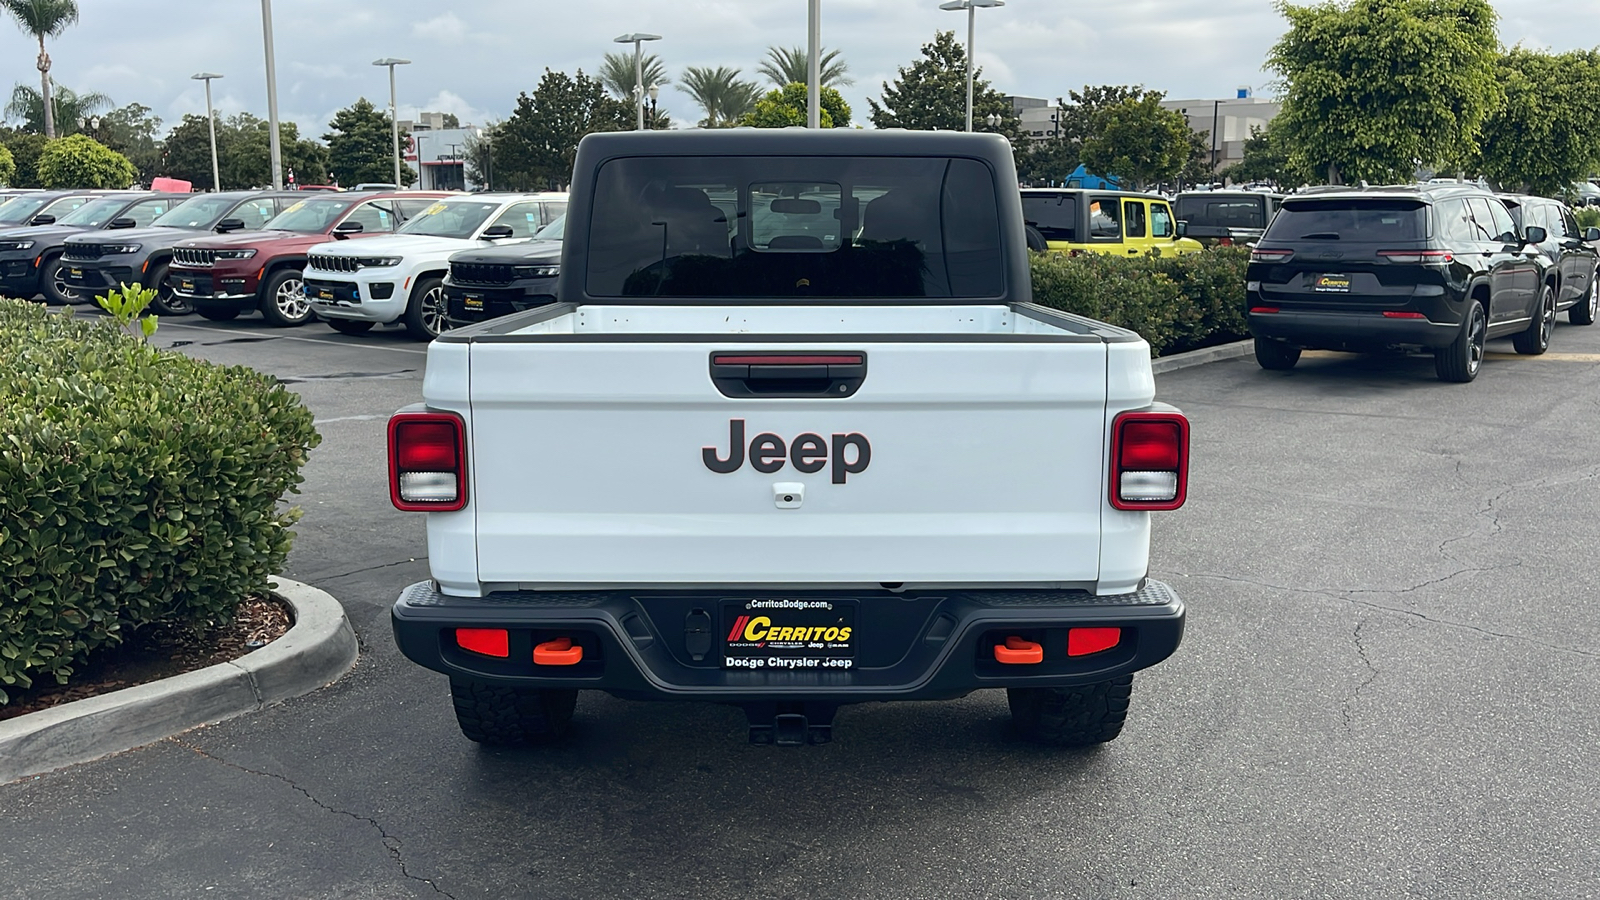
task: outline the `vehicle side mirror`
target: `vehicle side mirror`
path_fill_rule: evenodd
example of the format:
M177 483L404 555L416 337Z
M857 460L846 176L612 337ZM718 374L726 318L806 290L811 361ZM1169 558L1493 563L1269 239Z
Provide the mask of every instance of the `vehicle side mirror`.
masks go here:
M137 223L135 219L128 217L121 217L111 220L107 227L109 229L127 229L136 227Z
M332 234L335 239L342 240L347 238L352 235L359 234L364 232L364 223L353 221L342 222L333 229Z
M489 240L510 238L514 236L514 232L511 226L502 224L491 226L483 232L482 237Z
M1586 229L1583 235L1584 242L1600 242L1600 228L1595 227L1591 227Z
M1547 238L1547 230L1538 226L1530 226L1525 229L1523 241L1524 244L1536 244L1543 243Z
M227 233L245 229L245 222L239 218L227 218L220 221L214 229L219 233Z
M1186 220L1180 220L1176 222L1176 235L1181 238L1187 236L1188 225Z
M42 214L36 216L28 222L33 226L41 226L54 224L56 220L55 216L48 214Z

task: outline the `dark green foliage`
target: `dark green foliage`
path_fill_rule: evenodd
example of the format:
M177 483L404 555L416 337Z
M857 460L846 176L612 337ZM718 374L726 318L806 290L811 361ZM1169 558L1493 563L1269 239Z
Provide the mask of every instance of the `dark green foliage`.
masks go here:
M290 549L298 509L279 508L280 499L297 489L308 451L319 442L311 413L273 378L243 367L221 366L154 349L108 325L52 314L29 302L0 300L0 692L48 676L63 684L91 650L120 643L133 630L157 620L199 622L230 617L241 597L266 590L268 576L280 570Z
M519 93L514 113L496 128L492 151L495 185L502 190L555 190L569 183L579 140L590 133L633 129L635 122L635 105L606 96L602 83L578 71L575 77L548 69L533 93Z
M270 123L247 112L216 121L216 135L222 191L267 186L271 185ZM210 140L206 116L187 114L169 133L161 147L160 173L191 182L199 189L211 188L212 178ZM279 122L280 148L285 181L292 170L300 184L328 183L330 163L329 149L315 141L299 137L297 123ZM385 164L389 167L381 181L393 179L391 155Z
M964 130L966 118L966 53L964 44L957 42L954 31L939 31L932 42L922 46L922 58L900 68L895 84L883 83L881 102L868 97L871 123L877 128L904 128L914 130ZM997 132L1011 137L1014 143L1021 143L1020 120L1010 101L981 77L982 70L980 66L974 73L973 121L975 130ZM984 122L989 114L999 114L1002 123L994 129Z
M15 167L15 171L9 186L16 187L37 188L42 186L37 169L38 161L48 143L48 139L41 134L14 132L4 137L4 142L11 153Z
M337 111L330 123L330 131L323 135L330 156L329 170L338 184L348 186L364 183L388 183L394 179L394 140L393 123L389 116L363 97L351 106ZM401 187L416 181L416 172L402 163L400 170ZM402 149L410 132L403 129L398 133ZM314 183L303 177L297 177L303 183ZM285 169L290 167L285 159Z
M1166 355L1241 339L1248 335L1243 316L1245 270L1249 252L1243 248L1221 248L1179 257L1116 257L1092 253L1071 257L1057 253L1031 253L1034 303L1082 315L1138 332L1151 346L1153 355Z
M804 127L808 120L809 91L805 84L793 83L780 90L773 90L757 100L753 108L740 119L738 125L759 128ZM828 129L850 127L852 109L836 89L823 86L820 90L820 127Z

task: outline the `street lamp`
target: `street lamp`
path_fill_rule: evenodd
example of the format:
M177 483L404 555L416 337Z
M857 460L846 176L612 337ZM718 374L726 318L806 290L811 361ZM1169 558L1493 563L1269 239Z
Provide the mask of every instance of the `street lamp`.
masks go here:
M411 60L394 58L383 58L372 62L374 66L387 67L389 71L390 97L389 108L392 127L393 153L394 161L394 183L398 189L406 187L401 182L401 162L396 104L395 66L409 64Z
M204 82L205 87L213 178L213 191L220 191L220 181L215 131L215 120L212 101L212 93L211 80L223 77L219 74L203 72L191 76L193 80L200 80Z
M660 91L659 85L652 83L648 90L648 94L650 101L650 128L653 130L657 128L657 103Z
M262 10L269 125L269 149L271 164L272 185L275 190L281 190L283 185L281 146L280 141L275 72L275 59L271 10L271 0L262 0Z
M996 113L991 113L984 119L991 130L998 128L1003 120L1003 117Z
M1005 5L1005 0L951 0L940 5L939 9L954 11L964 10L968 12L969 23L967 45L967 68L966 79L967 93L966 116L966 132L973 131L973 103L975 15L976 9L1001 7Z
M641 88L643 79L642 64L642 42L662 40L662 36L653 34L641 33L630 33L614 38L615 43L633 43L635 48L635 79L633 93L636 103L636 130L644 130L644 94Z
M820 64L821 42L821 0L810 0L808 7L807 110L807 128L816 129L821 128Z

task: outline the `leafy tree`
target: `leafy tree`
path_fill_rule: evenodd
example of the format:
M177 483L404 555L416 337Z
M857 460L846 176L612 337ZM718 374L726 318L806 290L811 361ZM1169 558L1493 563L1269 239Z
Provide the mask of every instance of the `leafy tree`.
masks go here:
M1240 162L1226 168L1221 173L1225 178L1236 183L1267 181L1285 187L1308 181L1307 174L1295 170L1289 163L1288 151L1284 144L1281 132L1275 120L1264 129L1252 128L1251 136L1243 144L1243 156Z
M63 136L80 132L90 116L110 108L113 103L108 96L96 92L80 95L52 81L52 112L58 135ZM39 91L27 85L17 84L4 110L6 117L22 120L22 130L44 134L44 104Z
M1582 51L1554 55L1515 47L1499 59L1497 79L1504 87L1507 101L1486 121L1478 147L1476 171L1506 187L1549 196L1562 195L1600 164L1600 146L1595 141L1600 132L1600 52Z
M10 186L16 172L16 167L14 159L10 151L4 145L0 145L0 185Z
M75 0L0 0L0 8L14 18L22 29L37 39L39 51L35 67L40 71L44 133L47 138L55 138L57 134L51 99L50 59L45 46L46 38L57 37L78 20L79 10Z
M1278 8L1291 27L1270 53L1266 65L1282 77L1284 92L1280 121L1292 166L1324 173L1331 184L1360 179L1375 182L1410 181L1419 167L1456 169L1471 159L1483 124L1505 95L1497 79L1496 15L1488 0L1353 0L1347 5L1331 2L1299 7L1280 0Z
M442 117L442 127L445 129L456 129L461 128L459 118L456 114L450 113L444 113Z
M41 134L21 132L13 132L5 138L5 145L12 157L16 170L11 180L11 186L36 188L41 186L37 168L38 161L49 140Z
M1094 116L1103 109L1143 95L1142 86L1085 86L1081 92L1069 91L1069 100L1057 98L1057 123L1052 136L1044 140L1029 140L1018 154L1019 176L1030 182L1060 183L1065 181L1081 162L1081 150L1083 143L1095 134L1093 126Z
M250 114L242 113L217 122L218 166L222 190L251 188L271 183L269 122ZM206 116L189 114L170 132L162 145L162 158L157 167L160 173L202 186L211 186L212 181L209 137ZM285 171L294 171L298 183L327 183L330 161L328 149L313 141L300 138L296 123L280 122L280 147ZM391 163L386 176L393 177Z
M158 172L161 156L158 138L161 128L161 119L151 115L151 108L134 103L110 111L101 116L98 127L91 136L103 142L110 148L127 156L139 171L139 181L148 183Z
M40 182L43 187L54 189L125 189L132 185L137 175L137 170L127 158L84 135L78 134L50 141L40 156L37 165Z
M741 117L752 110L762 93L755 83L739 80L740 69L728 67L690 67L685 68L679 89L689 94L705 113L705 117L697 123L704 128L731 127Z
M330 123L330 132L322 135L330 155L329 170L340 185L353 185L364 182L387 183L394 177L394 156L392 123L387 114L375 108L364 96L351 106L336 113ZM417 174L408 166L401 164L401 186L412 183ZM409 134L403 128L399 134L402 145Z
M589 78L580 70L575 77L548 69L531 96L525 92L519 94L514 114L497 128L492 151L495 184L501 188L517 190L552 189L569 183L578 143L588 133L632 129L634 122L633 104L607 96L601 81Z
M596 76L599 83L618 98L629 102L633 102L636 71L634 53L606 53ZM670 82L664 65L656 54L642 54L643 84L646 90L651 85L667 86Z
M792 83L809 84L809 55L807 49L798 47L784 48L773 46L768 48L766 59L757 67L757 72L765 76L781 89ZM841 51L822 48L819 52L820 83L824 88L854 85L854 80L848 77L849 65L839 58Z
M476 133L469 132L466 136L463 150L466 180L493 190L493 142L499 139L499 125L492 122L483 127Z
M740 119L738 124L751 127L776 128L795 126L805 127L808 123L809 93L807 85L795 82L780 90L771 91L756 101L755 106ZM820 120L821 128L841 128L850 126L852 111L837 89L823 87L820 96L821 113Z
M1192 146L1191 131L1184 115L1161 107L1162 92L1148 91L1141 98L1127 100L1099 111L1093 119L1094 135L1084 142L1081 149L1082 162L1090 171L1132 180L1139 189L1151 184L1176 177L1189 160Z
M966 56L964 47L956 41L954 31L939 31L932 42L922 46L923 58L906 67L900 67L894 87L884 82L882 104L868 97L872 124L879 129L896 127L918 130L964 130L966 112ZM980 78L981 68L974 72L973 116L975 128L991 114L998 114L1003 121L995 131L1012 137L1014 144L1021 141L1020 120L1009 100Z

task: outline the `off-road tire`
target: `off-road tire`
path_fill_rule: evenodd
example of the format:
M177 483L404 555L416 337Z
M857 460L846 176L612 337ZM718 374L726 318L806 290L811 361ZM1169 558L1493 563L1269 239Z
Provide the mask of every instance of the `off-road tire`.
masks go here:
M1132 674L1102 682L1072 687L1007 688L1008 701L1014 725L1022 736L1042 743L1066 747L1082 747L1106 743L1118 737L1126 719L1131 694Z
M451 693L460 731L471 741L492 746L524 746L555 741L568 732L578 692L573 690L511 688L452 678Z
M370 321L356 320L327 317L325 320L329 326L341 334L354 336L364 334L373 329L375 323Z
M1546 283L1540 289L1538 313L1525 331L1512 336L1513 346L1517 353L1527 355L1541 355L1548 349L1556 317L1556 297L1553 285Z
M1254 351L1258 364L1262 369L1278 371L1293 369L1301 355L1301 348L1273 339L1257 337L1254 341Z
M197 306L196 311L202 318L212 321L229 321L237 318L240 312L236 307L213 307Z
M273 273L263 286L258 307L264 320L274 327L296 327L312 321L314 317L309 301L305 299L302 288L302 274L299 270L285 269Z
M191 314L195 311L192 302L175 294L168 282L168 264L160 263L150 268L148 274L148 283L143 283L143 287L156 290L158 294L149 307L149 311L159 316L179 316Z
M403 318L408 334L416 340L430 341L449 328L448 309L441 278L434 276L419 279L413 287Z
M1470 302L1460 333L1452 343L1435 351L1434 358L1437 377L1444 382L1467 383L1475 379L1481 369L1487 330L1487 321L1482 302L1474 298Z
M1589 287L1585 297L1576 304L1568 309L1568 319L1570 324L1583 326L1592 325L1600 314L1600 270L1591 276Z
M44 263L40 270L39 290L48 305L55 306L62 306L81 302L78 293L66 286L60 279L60 272L65 266L61 256L57 255Z

